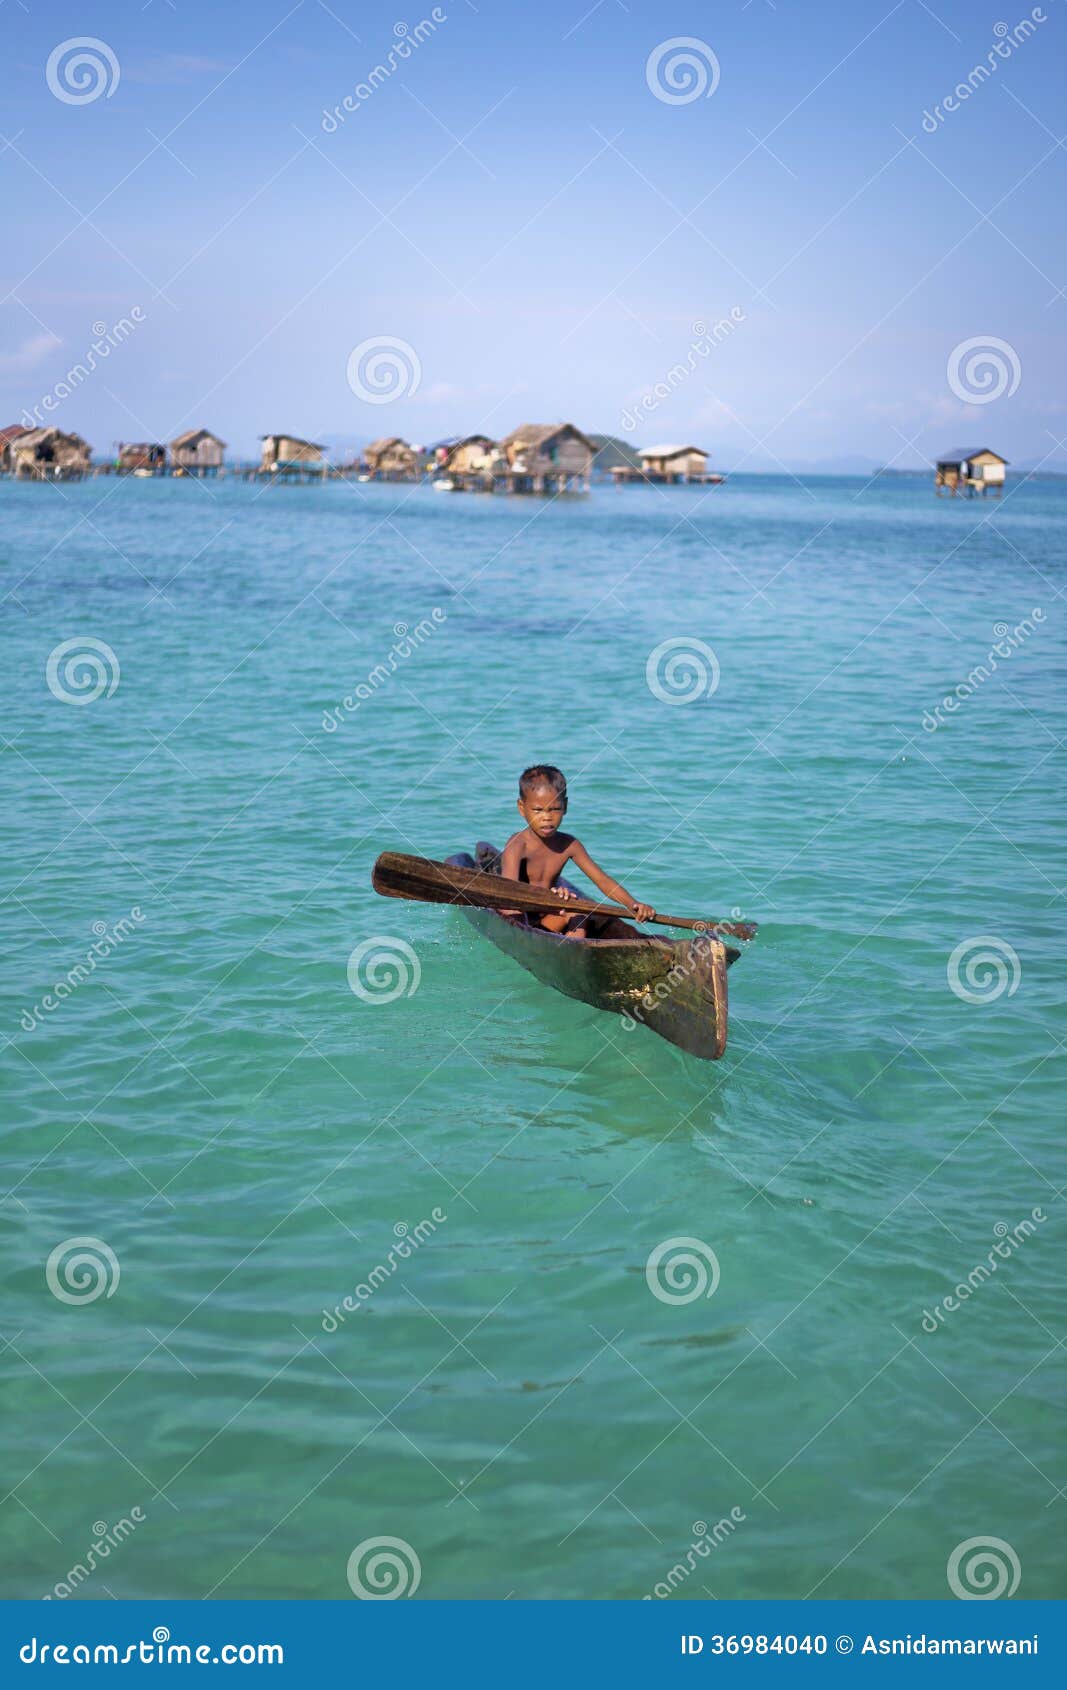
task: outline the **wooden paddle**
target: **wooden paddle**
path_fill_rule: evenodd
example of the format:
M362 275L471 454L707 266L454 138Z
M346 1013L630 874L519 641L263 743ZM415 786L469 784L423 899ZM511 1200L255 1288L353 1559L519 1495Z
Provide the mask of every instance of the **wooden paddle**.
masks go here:
M608 916L633 920L632 912L623 906L576 897L566 897L552 889L542 889L475 869L462 868L402 853L384 852L377 859L372 874L372 885L380 895L434 903L517 910L526 913L554 913L563 910L576 915ZM660 925L721 934L744 940L753 939L757 930L757 923L737 923L710 919L678 918L658 913L650 919Z

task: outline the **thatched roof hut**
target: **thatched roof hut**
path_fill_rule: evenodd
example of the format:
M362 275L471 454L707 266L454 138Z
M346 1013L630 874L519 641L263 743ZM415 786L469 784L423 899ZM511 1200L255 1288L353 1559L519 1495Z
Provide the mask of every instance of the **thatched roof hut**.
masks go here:
M16 424L0 429L0 474L9 472L13 468L12 445L15 439L28 432L22 424Z
M365 448L364 457L368 470L375 479L393 481L413 480L417 478L419 467L419 456L411 445L399 437L383 437L372 442Z
M9 447L14 475L21 479L81 479L90 468L91 448L81 436L50 427L25 431L12 440Z
M315 474L325 471L325 448L322 444L310 442L297 437L281 434L269 434L262 437L261 472L271 473L292 471L301 474Z
M140 443L119 443L116 466L117 473L124 474L139 472L147 472L153 474L163 474L166 466L166 447L159 443L144 442Z
M522 425L503 438L500 444L506 456L513 490L517 492L556 492L588 489L594 455L593 444L576 426L568 423Z
M483 434L477 434L465 437L461 437L448 445L439 455L439 468L442 473L460 474L485 472L489 470L497 451L495 441Z
M226 443L206 429L196 428L185 432L170 442L171 468L190 474L216 473L222 466Z

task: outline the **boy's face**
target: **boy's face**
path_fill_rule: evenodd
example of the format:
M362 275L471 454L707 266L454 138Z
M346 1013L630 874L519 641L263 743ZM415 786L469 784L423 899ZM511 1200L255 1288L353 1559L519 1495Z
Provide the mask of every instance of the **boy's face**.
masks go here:
M558 830L567 809L566 797L559 795L551 785L544 783L533 787L518 799L518 810L533 833L539 838L547 840Z

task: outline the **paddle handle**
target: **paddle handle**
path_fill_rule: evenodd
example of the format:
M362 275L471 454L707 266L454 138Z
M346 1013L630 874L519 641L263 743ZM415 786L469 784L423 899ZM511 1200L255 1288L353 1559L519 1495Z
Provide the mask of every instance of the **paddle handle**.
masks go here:
M544 902L526 908L538 908L544 913L570 912L574 914L613 917L631 921L635 920L633 912L625 906L609 903L602 903L579 897L563 897L546 895ZM656 924L700 932L722 933L741 938L752 938L756 924L727 922L695 918L679 918L657 912L648 920ZM502 907L508 907L508 899L502 898Z

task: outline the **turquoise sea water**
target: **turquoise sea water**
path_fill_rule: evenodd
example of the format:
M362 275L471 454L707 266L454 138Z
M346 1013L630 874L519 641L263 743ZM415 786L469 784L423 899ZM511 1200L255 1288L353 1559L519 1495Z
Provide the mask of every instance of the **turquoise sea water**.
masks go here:
M685 1596L946 1597L952 1551L974 1537L1002 1539L1018 1562L1020 1596L1054 1596L1062 1515L1062 1039L1056 789L1063 776L1063 486L1028 483L999 503L937 502L926 482L736 478L720 490L605 490L569 503L439 496L427 489L100 481L60 488L0 485L5 657L4 1024L8 1109L2 1189L5 1593L44 1596L121 1520L134 1527L76 1587L78 1597L349 1597L348 1557L365 1540L391 1536L421 1568L417 1597L639 1597L659 1586ZM691 1062L653 1036L548 991L477 937L457 913L377 899L369 866L385 846L440 856L513 829L515 774L533 759L558 761L571 779L570 826L614 876L663 909L758 918L761 936L731 972L731 1044L719 1065ZM713 650L719 684L685 705L658 698L645 677L650 653L673 639ZM48 688L49 655L85 638L106 644L111 695L72 704ZM708 1285L686 1302L645 1266L657 1245L696 1239ZM398 953L411 995L391 996L398 971L348 963L371 938ZM125 917L122 940L88 970L86 950ZM101 1277L63 1274L81 1238ZM85 697L60 654L52 685ZM936 725L934 706L960 686L959 708ZM394 633L428 620L417 646Z

